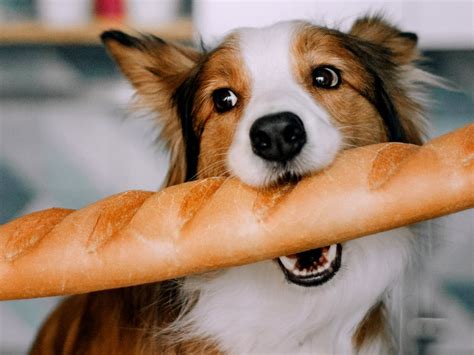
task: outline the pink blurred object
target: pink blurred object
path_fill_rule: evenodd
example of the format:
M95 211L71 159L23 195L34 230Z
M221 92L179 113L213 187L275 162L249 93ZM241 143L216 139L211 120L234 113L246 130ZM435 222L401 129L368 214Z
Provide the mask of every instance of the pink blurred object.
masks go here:
M124 18L124 0L95 0L95 13L98 18L103 19L116 20Z

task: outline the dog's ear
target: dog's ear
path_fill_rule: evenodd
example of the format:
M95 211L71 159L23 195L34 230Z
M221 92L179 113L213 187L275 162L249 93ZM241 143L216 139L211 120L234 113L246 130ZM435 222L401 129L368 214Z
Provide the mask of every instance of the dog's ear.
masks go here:
M161 39L151 35L142 35L138 37L131 36L119 31L112 30L102 33L101 39L110 54L117 63L123 73L133 85L137 92L137 101L140 106L157 113L159 123L162 128L160 138L165 141L170 151L170 169L167 181L167 185L175 184L184 182L186 175L186 156L180 119L174 98L177 89L186 81L201 58L201 54L195 50L168 43Z
M356 20L350 31L350 34L364 40L382 47L390 51L393 61L398 64L408 64L415 60L419 59L419 54L417 48L417 44L418 38L416 34L409 32L403 32L394 26L390 24L381 16L367 16Z
M390 24L380 15L363 17L357 20L349 32L359 43L354 43L354 53L363 60L376 80L374 94L381 107L381 115L388 123L389 128L393 132L388 136L391 140L418 144L422 144L426 129L426 122L423 115L427 86L437 85L437 78L417 68L415 63L422 59L417 48L417 36L413 33L400 31L397 27Z

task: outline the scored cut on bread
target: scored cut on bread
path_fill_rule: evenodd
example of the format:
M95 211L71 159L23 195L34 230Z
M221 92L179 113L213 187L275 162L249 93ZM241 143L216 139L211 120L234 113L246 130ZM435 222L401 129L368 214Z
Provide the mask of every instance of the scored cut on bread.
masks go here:
M153 282L269 259L341 242L474 207L474 123L419 146L399 143L384 143L343 151L330 167L297 183L257 190L231 178L211 178L169 187L159 192L131 191L115 195L76 211L56 208L36 212L0 226L0 300L81 293Z

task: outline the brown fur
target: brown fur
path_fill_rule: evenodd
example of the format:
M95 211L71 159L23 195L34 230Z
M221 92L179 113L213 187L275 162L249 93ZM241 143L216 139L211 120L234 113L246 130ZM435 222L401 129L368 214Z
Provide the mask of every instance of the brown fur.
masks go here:
M228 172L226 168L226 154L232 141L235 129L244 108L250 97L251 91L250 82L244 69L244 65L238 51L238 47L235 37L231 36L226 39L223 44L210 54L201 69L200 74L201 79L195 104L196 129L201 133L200 142L201 152L198 162L198 177L202 178L214 176L227 176ZM209 99L214 91L220 88L229 88L239 96L236 108L226 113L219 113L215 111L212 101Z
M417 46L417 39L413 35L401 31L388 23L381 16L365 17L356 21L351 29L350 34L354 36L366 46L366 42L377 46L367 48L373 60L377 60L386 65L381 65L380 72L387 77L386 83L388 92L395 105L400 117L403 126L407 134L407 141L414 144L422 144L426 133L426 123L422 115L423 109L420 102L414 99L406 86L408 85L402 80L407 76L414 74L409 71L413 71L415 64L422 59Z
M342 42L346 39L331 31L307 25L298 37L293 48L295 60L294 64L296 77L299 81L314 98L320 104L328 111L334 123L341 131L345 139L345 144L350 147L382 142L387 140L386 132L382 121L376 109L361 93L372 86L372 81L359 59L354 57L349 51L345 49ZM341 70L343 83L335 90L320 89L313 86L311 73L315 67L331 64Z
M366 343L378 337L382 338L382 341L386 343L390 343L390 338L388 334L388 330L386 326L385 308L383 304L379 303L372 308L361 323L359 327L354 335L353 339L353 343L356 350L360 350L364 345Z
M202 54L194 50L173 44L166 43L154 37L150 36L141 39L139 47L126 47L114 40L105 40L105 44L110 54L116 61L120 69L133 85L137 92L136 107L146 109L158 115L157 122L161 128L160 141L165 143L170 152L170 169L165 184L167 186L181 183L185 181L186 165L183 140L179 118L170 98L176 90L186 79L202 58Z
M170 169L167 185L182 183L186 177L186 158L180 120L173 95L191 77L197 84L193 107L194 129L200 140L200 154L198 160L198 178L227 175L225 155L231 143L235 129L252 89L241 59L238 54L238 37L230 36L221 46L206 55L167 43L153 37L145 37L129 43L108 37L104 39L108 50L137 90L139 105L159 114L157 119L162 127L161 136L170 150ZM364 61L368 58L375 63L398 112L410 142L418 144L422 141L419 103L410 98L403 82L403 65L406 71L418 57L413 40L379 18L365 18L356 22L349 35L305 24L293 48L295 76L306 89L330 114L334 122L342 130L347 147L387 141L387 129L370 99L374 78L365 70ZM32 348L31 354L82 353L101 354L106 353L137 354L219 353L217 347L207 340L180 341L173 332L162 332L184 308L177 281L169 281L160 284L146 285L74 296L65 300L48 318ZM382 305L373 308L359 327L354 338L354 345L358 350L369 340L384 333ZM340 68L344 81L337 90L316 90L311 83L312 68L323 64L330 64ZM216 113L212 101L212 91L223 87L232 89L238 97L237 108L223 114Z
M351 28L350 34L366 41L377 45L389 50L391 55L392 61L400 65L410 64L416 60L420 59L418 51L416 47L416 40L405 35L405 34L395 27L386 22L382 17L377 16L373 17L365 17L357 20Z
M179 298L177 288L172 281L154 285L146 285L74 296L67 299L52 313L43 326L31 350L31 354L166 354L201 353L212 354L219 354L218 349L210 342L199 340L176 341L172 336L164 334L157 339L155 335L158 330L162 329L176 318L180 310Z
M401 76L411 74L404 72L412 69L413 61L419 59L414 40L399 36L401 32L378 18L365 18L356 22L350 32L352 36L343 35L339 32L305 24L293 47L295 61L294 66L295 75L306 89L330 114L334 123L342 131L347 148L387 141L387 131L376 109L367 97L374 86L374 78L367 72L364 61L377 62L378 74L382 79L393 102L406 133L408 143L421 144L423 140L424 121L421 115L422 108L419 103L411 99ZM332 64L341 71L342 83L335 91L315 88L312 84L311 72L316 66ZM348 48L359 48L358 52L348 50ZM357 56L356 53L363 53L367 57ZM404 70L399 65L405 65ZM370 31L373 26L374 32Z

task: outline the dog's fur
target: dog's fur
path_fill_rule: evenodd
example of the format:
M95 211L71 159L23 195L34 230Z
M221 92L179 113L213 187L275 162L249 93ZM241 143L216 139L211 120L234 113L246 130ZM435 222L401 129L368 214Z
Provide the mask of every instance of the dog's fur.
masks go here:
M402 32L378 16L358 19L348 34L303 22L286 22L260 29L241 29L232 33L217 47L209 52L201 52L168 43L149 35L136 38L117 31L105 32L102 38L109 52L136 89L140 104L158 113L162 137L170 150L170 168L167 185L210 176L235 176L249 184L260 186L278 183L284 174L272 168L252 153L248 136L249 127L259 116L288 110L297 113L306 127L308 140L294 165L286 168L294 175L302 176L326 167L341 149L388 141L399 141L419 144L423 141L422 86L432 79L414 65L419 58L414 34ZM305 287L289 283L277 263L270 261L161 283L74 296L62 303L45 323L32 349L32 354L55 353L220 353L388 353L396 348L397 327L390 327L399 311L398 295L401 276L417 249L417 241L408 229L399 229L347 242L343 245L342 266L333 278L321 286ZM312 70L320 65L330 65L341 73L341 82L336 88L324 89L314 87L311 76ZM215 110L212 93L218 88L231 88L238 98L235 108L223 113Z

